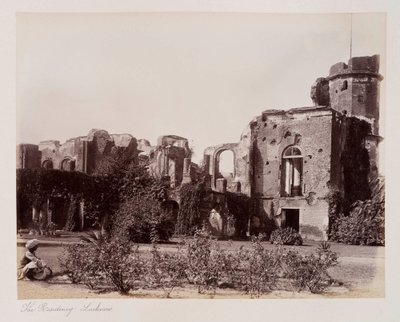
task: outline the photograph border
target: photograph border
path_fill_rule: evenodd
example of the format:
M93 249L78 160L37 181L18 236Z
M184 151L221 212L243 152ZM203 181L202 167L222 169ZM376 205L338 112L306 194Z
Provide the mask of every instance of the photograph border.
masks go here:
M400 314L398 303L400 298L399 259L399 240L396 227L400 227L399 216L396 216L399 203L396 191L399 187L399 173L396 160L399 155L395 148L398 144L396 139L399 134L399 100L398 89L400 85L399 44L400 37L397 22L400 21L399 6L395 1L344 1L339 4L335 1L225 1L218 2L180 1L112 1L98 0L70 1L66 0L33 2L28 0L11 1L7 0L0 5L1 56L1 73L0 78L3 91L1 114L2 125L0 130L5 143L1 171L2 184L0 198L3 216L12 216L4 222L4 232L1 236L6 265L1 268L5 290L1 294L0 301L4 316L14 317L10 320L38 321L76 319L88 321L116 319L120 321L156 321L160 319L175 321L237 321L250 320L255 321L268 319L283 320L314 321L395 321ZM145 300L133 299L87 300L83 299L34 301L35 305L46 303L52 307L74 307L78 310L85 303L101 303L106 307L112 307L112 311L92 312L76 312L77 316L67 315L63 310L48 312L37 310L31 313L26 308L31 301L17 300L16 281L16 252L15 193L16 99L16 25L16 12L224 12L300 13L355 12L385 12L387 16L387 42L386 95L385 150L386 196L387 200L386 209L385 286L386 294L384 299L264 300Z

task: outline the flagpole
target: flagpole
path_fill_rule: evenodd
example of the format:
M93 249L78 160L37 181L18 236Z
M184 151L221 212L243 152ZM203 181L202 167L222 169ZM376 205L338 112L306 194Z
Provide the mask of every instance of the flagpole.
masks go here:
M352 31L353 27L352 16L354 14L350 13L350 60L352 57Z

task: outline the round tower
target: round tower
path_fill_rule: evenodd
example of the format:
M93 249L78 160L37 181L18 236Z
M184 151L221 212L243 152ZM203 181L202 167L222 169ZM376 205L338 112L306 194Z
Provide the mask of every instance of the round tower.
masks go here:
M341 62L334 65L330 68L330 72L327 78L329 82L329 88L330 104L331 108L351 116L356 116L367 121L371 124L373 135L379 135L379 90L380 82L383 78L379 73L379 54L374 56L358 57L354 57L349 60L347 64Z

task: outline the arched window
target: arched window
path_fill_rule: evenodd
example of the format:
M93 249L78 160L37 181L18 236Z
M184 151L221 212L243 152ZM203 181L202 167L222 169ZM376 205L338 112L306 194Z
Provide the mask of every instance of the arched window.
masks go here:
M289 146L284 152L282 158L282 177L281 194L284 196L302 196L302 177L303 157L299 148L295 146Z
M218 174L217 172L218 177L223 177L228 180L232 180L234 176L235 172L234 165L234 155L233 151L229 150L224 150L218 154L217 163Z
M70 171L74 171L75 169L75 161L71 159L67 158L68 159L64 159L61 163L61 170Z
M45 160L42 164L42 167L45 169L53 169L53 164L52 160L48 159L49 160Z

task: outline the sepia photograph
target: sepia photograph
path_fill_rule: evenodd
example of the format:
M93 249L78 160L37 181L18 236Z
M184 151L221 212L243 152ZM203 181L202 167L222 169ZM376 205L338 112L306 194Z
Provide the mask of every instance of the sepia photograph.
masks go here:
M385 193L386 13L320 13L316 14L262 13L55 13L22 12L16 14L16 177L17 291L19 300L96 298L141 299L274 299L385 298Z

